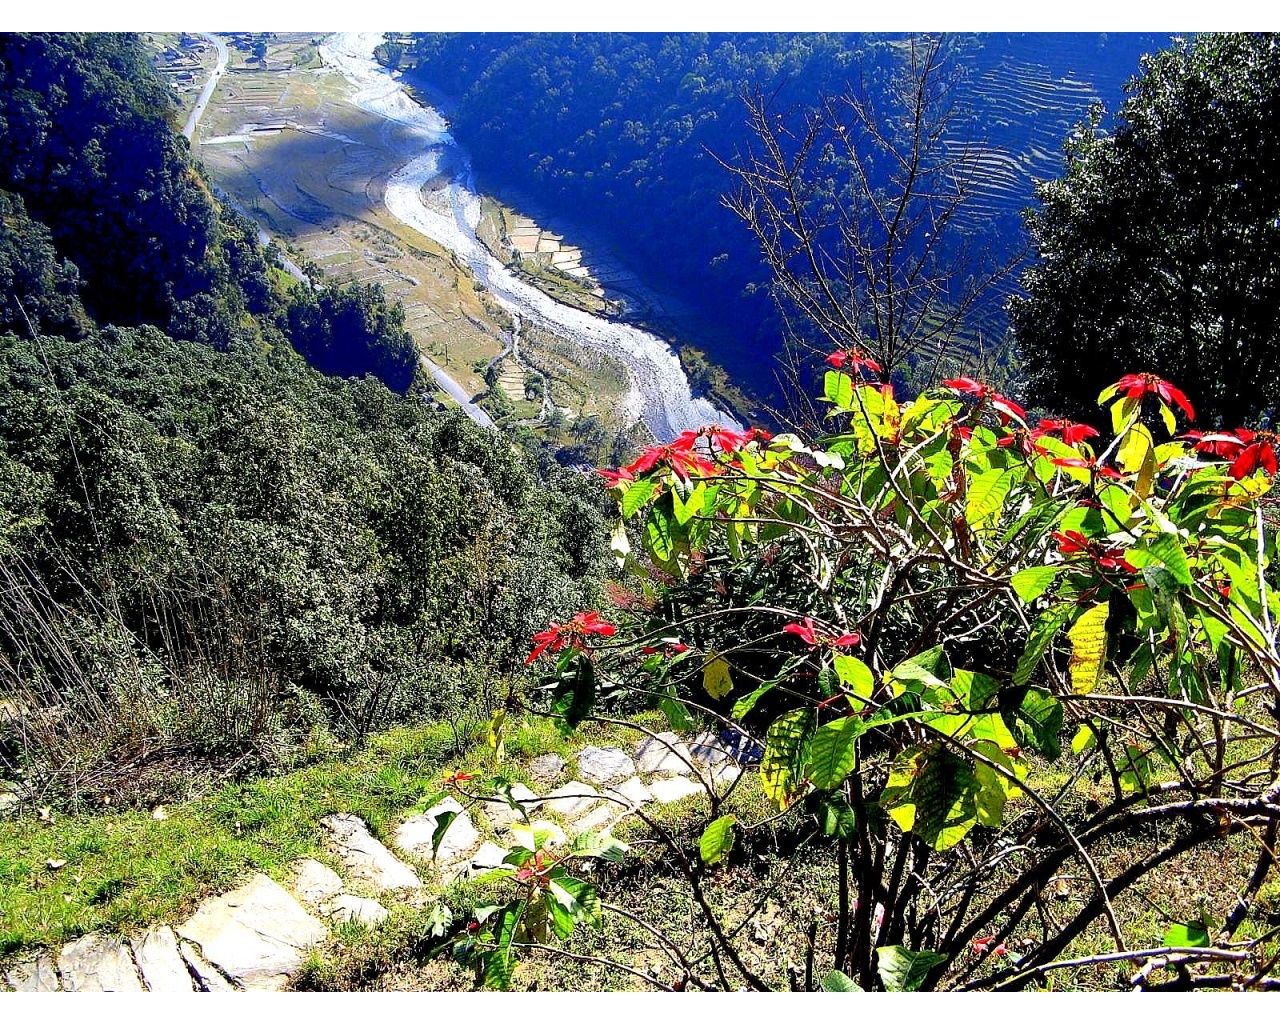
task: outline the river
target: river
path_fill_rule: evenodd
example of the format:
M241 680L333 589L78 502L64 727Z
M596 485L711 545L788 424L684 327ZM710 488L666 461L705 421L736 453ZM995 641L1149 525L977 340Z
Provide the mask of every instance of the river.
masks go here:
M357 107L384 120L384 137L390 149L405 159L389 176L384 197L389 212L401 222L450 250L466 265L493 299L515 316L623 361L632 384L623 414L633 421L642 420L659 441L668 441L682 431L713 423L741 426L705 398L696 398L676 354L663 339L633 326L597 316L559 302L513 274L481 244L475 232L480 218L480 197L476 194L466 154L450 135L446 121L436 110L418 103L374 57L374 48L382 41L381 33L340 33L329 37L319 51L325 63L339 71L355 89L351 100ZM441 166L457 168L437 209L426 204L422 188L438 176Z

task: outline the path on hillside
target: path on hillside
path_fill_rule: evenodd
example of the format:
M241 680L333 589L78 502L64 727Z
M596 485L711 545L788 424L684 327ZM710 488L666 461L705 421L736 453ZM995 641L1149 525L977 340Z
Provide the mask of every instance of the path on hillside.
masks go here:
M198 97L196 104L189 116L182 133L189 141L193 139L195 130L221 78L225 72L229 56L227 47L218 37L209 33L196 33L208 41L215 47L217 55L216 65Z
M642 420L659 440L668 441L682 431L710 423L737 424L705 398L695 398L678 357L664 340L633 326L601 317L559 302L511 272L476 237L481 201L471 185L469 164L437 111L416 102L390 73L378 64L373 54L382 37L381 33L340 33L330 37L319 50L325 63L339 71L354 87L353 104L385 122L384 137L404 162L390 174L383 197L387 209L396 219L451 251L469 268L478 283L508 312L586 347L604 352L625 364L632 387L623 412L630 420ZM428 204L422 188L439 178L446 154L461 168Z
M607 833L648 803L667 804L729 791L743 774L728 747L708 731L687 743L671 732L645 737L630 754L616 746L585 747L576 754L576 771L558 754L541 755L526 765L528 778L542 793L517 782L510 791L513 804L501 799L476 800L468 807L447 796L423 812L407 814L387 837L395 851L373 834L361 818L344 812L320 820L331 865L309 858L294 862L287 887L259 872L232 890L206 900L183 922L158 923L133 936L94 931L61 947L17 956L1 973L8 986L18 991L269 991L287 988L302 968L310 950L326 941L333 926L351 921L373 930L389 919L388 905L428 906L451 884L499 869L514 846L545 848L553 855L568 852L574 838L585 833ZM456 815L433 851L437 822L446 812Z

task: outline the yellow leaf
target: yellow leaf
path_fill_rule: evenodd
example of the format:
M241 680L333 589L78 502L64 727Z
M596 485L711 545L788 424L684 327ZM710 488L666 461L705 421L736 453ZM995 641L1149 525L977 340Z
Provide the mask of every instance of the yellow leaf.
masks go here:
M1101 676L1106 648L1106 624L1108 609L1107 603L1103 602L1095 605L1083 613L1067 633L1073 647L1068 669L1074 693L1083 694L1091 692L1096 686Z
M496 760L501 761L505 754L505 725L506 713L505 709L499 709L494 712L489 724L486 735L486 743L494 751Z
M1126 473L1137 473L1142 467L1154 445L1152 435L1146 426L1136 422L1125 435L1117 453L1118 460Z
M728 663L722 658L717 655L712 657L703 667L703 687L712 699L719 699L730 693L733 687Z

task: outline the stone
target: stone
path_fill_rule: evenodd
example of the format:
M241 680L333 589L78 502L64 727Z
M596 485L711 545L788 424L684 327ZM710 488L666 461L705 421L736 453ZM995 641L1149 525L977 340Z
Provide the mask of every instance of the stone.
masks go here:
M47 992L60 991L61 988L54 959L50 953L44 953L34 959L11 965L3 974L8 985L17 992Z
M144 988L127 946L121 938L100 933L91 933L65 945L58 959L58 970L61 976L64 990L70 992L142 992Z
M334 897L326 906L326 911L331 918L339 922L355 921L367 927L373 927L383 922L389 915L389 911L376 900L343 893Z
M733 761L714 765L703 771L702 777L708 780L719 791L727 790L741 776L743 769Z
M690 763L692 756L688 748L674 732L664 732L652 737L644 737L636 747L635 758L638 772L645 774L690 774L692 770Z
M189 969L195 977L200 991L207 992L230 992L237 991L236 987L219 971L200 955L199 951L190 942L180 941L179 946L180 952Z
M298 861L294 866L295 876L294 891L299 898L309 905L319 907L325 904L343 891L343 883L341 877L332 869L318 861L309 858Z
M558 788L547 793L543 800L546 809L571 820L584 814L599 802L600 794L594 787L580 782L569 782Z
M481 836L468 814L457 801L450 797L439 802L422 814L407 818L396 830L396 842L400 849L413 856L435 862L443 876L450 875L454 866L480 844ZM439 817L447 812L452 812L457 815L448 825L437 849L433 851L433 840Z
M4 817L16 813L20 802L20 798L17 792L10 789L0 789L0 817Z
M587 782L599 785L605 785L625 779L635 774L635 765L631 758L620 748L587 746L580 751L578 757L578 776Z
M191 992L195 990L194 980L179 950L177 936L169 926L158 926L150 929L139 939L132 942L134 959L148 990L154 992Z
M626 802L629 807L634 808L652 801L654 797L648 788L638 776L633 776L624 782L608 790L607 794L612 795Z
M486 801L483 805L484 816L493 828L498 831L508 828L513 824L525 820L520 812L499 798ZM522 783L514 783L510 789L511 797L521 804L526 814L531 815L539 805L538 795Z
M282 989L302 964L307 950L325 939L327 931L323 923L311 914L281 886L265 875L259 874L237 889L207 901L198 908L193 916L176 929L182 937L198 945L201 954L236 984L248 990L271 991Z
M709 730L703 732L692 741L689 748L693 758L705 764L714 766L733 759L733 754L728 745L713 732Z
M534 758L530 764L528 773L531 780L537 785L544 786L549 785L558 779L563 773L567 765L565 759L557 754L545 754Z
M675 802L697 794L702 794L706 791L700 784L689 778L682 776L676 776L668 778L658 779L649 783L648 787L653 796L659 803L666 804Z
M367 882L379 889L414 889L420 887L422 883L412 868L400 860L384 845L373 836L360 818L349 814L336 814L325 818L322 822L332 833L332 845L352 876L361 881Z
M611 801L604 801L601 805L573 823L573 830L578 833L606 831L628 812L628 808Z
M472 856L469 863L468 874L472 876L478 875L501 867L510 850L508 850L491 841L486 841L481 846Z

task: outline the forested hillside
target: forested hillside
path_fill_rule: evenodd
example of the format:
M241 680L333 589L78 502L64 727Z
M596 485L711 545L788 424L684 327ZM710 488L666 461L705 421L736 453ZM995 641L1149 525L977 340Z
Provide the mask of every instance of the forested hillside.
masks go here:
M743 95L759 89L774 112L795 123L824 96L853 90L883 104L885 87L900 64L901 38L826 34L515 34L419 35L408 52L392 52L402 63L418 62L411 77L452 97L448 110L458 139L471 150L480 185L529 197L548 211L589 228L701 315L692 340L683 322L681 341L701 341L734 378L765 392L774 387L772 361L759 355L777 350L783 325L769 295L770 278L754 240L720 198L734 184L717 160L734 161L757 142L747 127ZM1159 36L1042 36L970 35L953 38L950 72L958 84L952 142L976 144L979 175L962 218L973 248L997 262L1022 246L1021 211L1033 202L1033 182L1060 172L1062 139L1097 98L1114 105L1143 52L1161 44ZM974 330L1002 331L1003 288L975 319Z
M0 760L56 793L116 784L154 762L185 755L273 764L320 737L353 738L390 721L499 700L502 677L521 661L524 636L550 613L561 614L595 594L607 541L598 489L543 456L431 407L413 386L417 362L399 310L375 289L308 287L285 278L249 223L221 205L167 123L168 99L131 36L6 36L0 46L0 551L0 691L29 713L24 744L0 748Z

